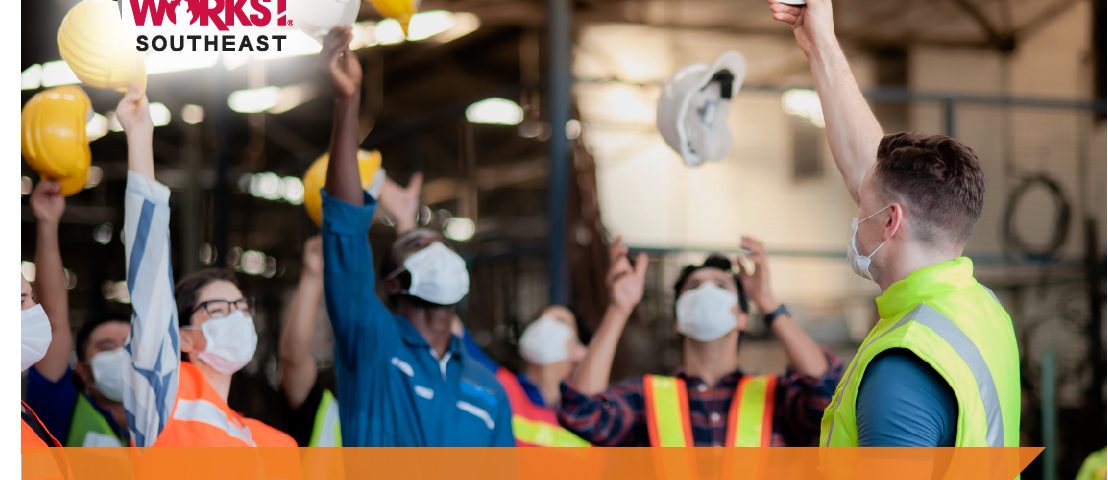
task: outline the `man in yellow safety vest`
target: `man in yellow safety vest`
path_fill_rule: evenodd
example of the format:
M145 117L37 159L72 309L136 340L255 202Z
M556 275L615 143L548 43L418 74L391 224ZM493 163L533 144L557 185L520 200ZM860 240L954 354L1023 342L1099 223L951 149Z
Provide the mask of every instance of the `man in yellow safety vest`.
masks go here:
M683 356L680 370L673 376L645 375L607 387L616 345L628 318L641 299L647 263L644 253L639 255L633 267L619 238L610 250L612 266L608 274L609 306L584 358L567 383L563 383L558 419L568 430L598 446L752 446L811 445L816 439L820 415L842 373L841 364L834 355L820 347L793 321L787 309L775 299L769 284L769 274L762 243L744 236L741 246L749 251L754 270L733 271L730 259L712 254L702 265L685 266L676 283L676 329L683 337ZM765 325L783 345L790 367L784 376L748 374L739 368L739 333L747 323L747 297L762 311Z
M876 299L880 320L862 343L823 418L820 446L1018 446L1020 409L1019 358L1011 319L993 293L975 280L972 262L962 254L984 205L984 178L976 155L970 148L947 136L906 133L886 135L862 95L834 32L831 0L808 0L803 7L769 2L775 19L791 26L798 43L809 60L814 83L821 100L830 147L848 189L859 207L847 253L856 273L876 283L883 292Z

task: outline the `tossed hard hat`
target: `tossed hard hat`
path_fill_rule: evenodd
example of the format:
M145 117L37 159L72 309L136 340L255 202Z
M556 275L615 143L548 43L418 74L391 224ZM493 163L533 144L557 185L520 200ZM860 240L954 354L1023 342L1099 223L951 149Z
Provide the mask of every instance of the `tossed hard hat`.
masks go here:
M409 22L418 9L419 0L370 0L374 7L381 16L388 18L393 18L398 21L402 29L404 36L407 38Z
M90 99L80 87L69 85L46 90L35 95L24 105L21 115L21 151L29 166L41 176L54 179L81 175L90 166L91 156L86 131L86 124L92 112Z
M81 81L93 87L109 89L125 92L132 85L137 85L145 91L146 81L144 58L134 47L128 35L129 29L120 16L117 3L105 0L86 0L73 6L63 19L57 35L58 47L62 58Z
M288 18L295 19L295 26L299 29L321 42L323 38L332 27L353 24L357 17L362 1L358 0L330 0L326 1L312 0L288 0L287 6Z
M325 183L329 154L324 152L306 171L302 180L304 190L303 203L309 217L318 225L322 225L322 198L320 192ZM379 189L379 185L383 184L384 175L377 175L381 168L381 154L377 151L369 151L359 149L357 157L362 186L368 191L375 188Z
M718 162L726 155L731 145L731 137L727 124L731 100L738 91L745 76L746 66L745 58L737 51L727 51L713 65L697 64L686 66L675 74L665 85L658 101L657 116L657 126L665 142L682 156L685 163L690 166L697 166L705 162Z

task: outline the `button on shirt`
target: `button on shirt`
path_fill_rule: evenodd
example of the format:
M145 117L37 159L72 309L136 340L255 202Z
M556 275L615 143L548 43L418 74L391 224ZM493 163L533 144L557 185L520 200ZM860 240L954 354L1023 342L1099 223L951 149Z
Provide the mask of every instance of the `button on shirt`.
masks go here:
M372 254L367 234L377 204L367 193L364 206L358 207L323 193L323 244L326 305L335 335L335 366L344 446L514 446L509 402L493 373L466 355L461 340L453 336L446 353L439 359L429 344L407 319L389 311L376 295Z

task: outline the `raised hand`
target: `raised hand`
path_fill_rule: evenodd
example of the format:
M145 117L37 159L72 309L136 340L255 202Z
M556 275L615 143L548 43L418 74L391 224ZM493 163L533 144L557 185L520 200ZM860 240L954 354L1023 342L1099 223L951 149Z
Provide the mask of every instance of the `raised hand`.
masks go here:
M324 45L321 55L324 73L329 79L338 97L348 99L353 97L359 93L362 83L362 69L356 57L349 48L352 37L351 26L345 25L335 27L330 30L324 40Z
M410 179L407 186L402 187L390 178L386 176L381 192L379 200L382 208L387 215L396 222L397 235L402 234L416 228L418 212L421 206L420 197L423 180L422 173L416 172Z
M144 93L136 86L132 86L118 104L115 113L117 119L129 138L130 137L137 134L152 134L153 126L150 114L148 100Z
M767 0L774 19L786 24L792 28L797 42L806 56L811 57L814 47L825 41L835 42L832 4L830 0L807 0L805 6L797 6L779 3L774 0Z
M625 316L629 315L640 302L643 295L645 276L647 268L647 257L645 253L638 253L633 267L628 258L628 248L623 244L621 236L617 236L613 244L609 249L610 261L610 267L606 278L606 282L609 292L609 308Z
M60 221L65 209L65 200L64 196L60 194L60 186L55 180L43 179L35 188L30 197L30 203L33 215L37 223L44 226L52 226L56 228Z
M753 271L744 266L743 262L737 262L740 270L740 280L747 297L753 301L760 311L767 312L777 308L778 304L770 286L770 278L765 253L765 248L762 242L750 237L742 236L740 246L750 252L746 257L754 264Z

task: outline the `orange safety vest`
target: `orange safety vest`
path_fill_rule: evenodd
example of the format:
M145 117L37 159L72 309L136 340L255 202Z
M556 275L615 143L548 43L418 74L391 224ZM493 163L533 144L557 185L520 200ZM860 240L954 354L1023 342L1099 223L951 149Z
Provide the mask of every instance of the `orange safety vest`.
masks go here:
M37 415L26 403L21 402L24 410L30 414L38 425L49 437L49 443L39 436L35 431L26 421L21 419L21 439L22 477L26 479L43 480L65 479L74 478L63 449L59 448L51 449L47 447L58 447L62 446L46 428Z
M738 385L729 409L726 445L742 447L767 447L771 446L777 376L772 375L754 376L743 376ZM650 446L677 447L694 446L690 422L687 390L684 380L676 377L645 375L643 381Z
M38 425L49 437L50 443L49 444L35 432L35 431L26 421L21 419L21 444L22 448L57 447L61 447L61 445L46 428L35 412L24 402L21 402L24 410L30 414Z
M242 416L230 408L214 389L208 383L199 368L188 362L181 362L178 394L173 413L155 442L153 446L226 447L297 447L295 440L288 435L259 421Z
M496 373L496 377L508 396L513 416L512 423L517 446L551 447L558 446L589 446L588 442L561 427L553 410L535 404L526 394L515 375L501 366Z

